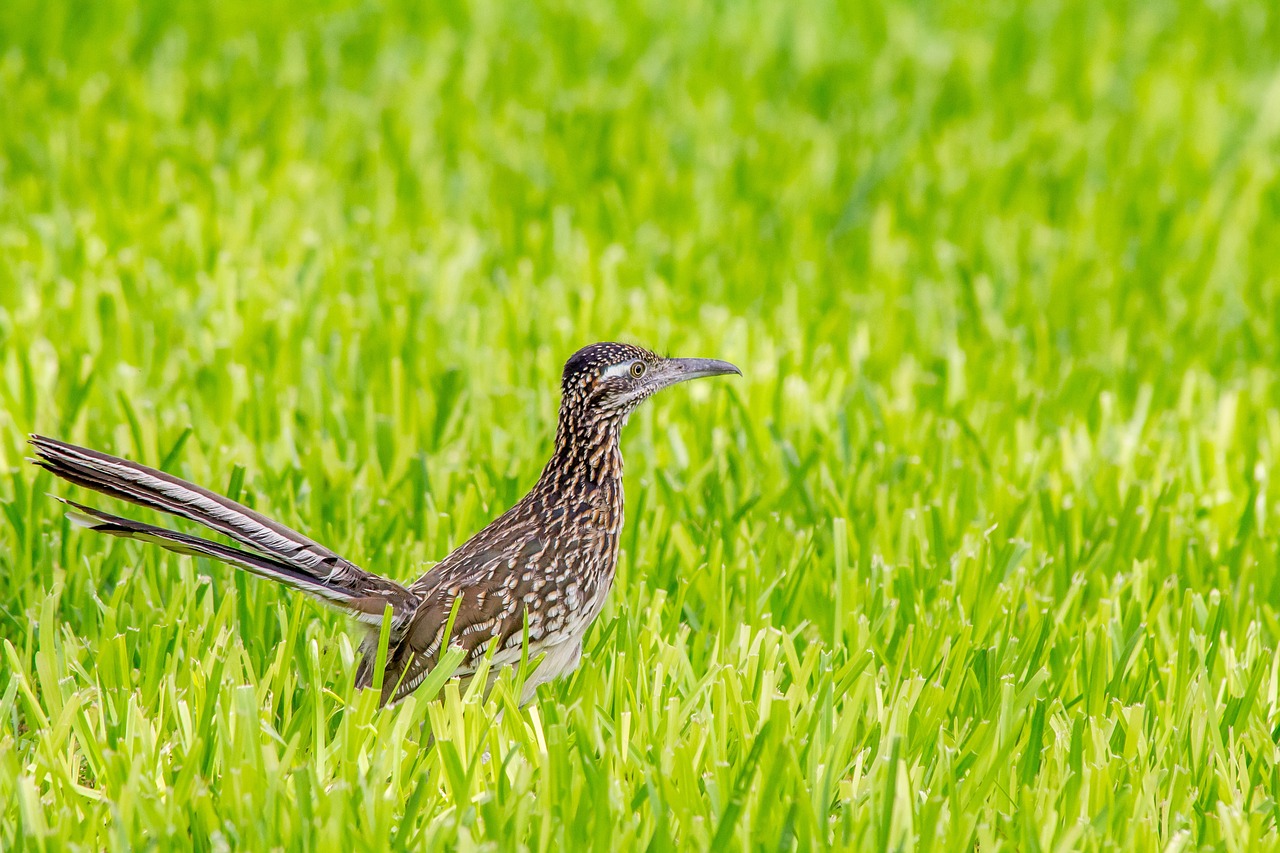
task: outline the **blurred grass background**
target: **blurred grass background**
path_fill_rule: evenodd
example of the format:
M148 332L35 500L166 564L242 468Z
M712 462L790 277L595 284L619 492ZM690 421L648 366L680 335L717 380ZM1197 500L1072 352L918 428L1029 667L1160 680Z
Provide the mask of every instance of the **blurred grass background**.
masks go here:
M678 3L83 3L12 0L0 12L0 524L0 846L31 849L399 847L1228 849L1276 845L1280 814L1279 493L1270 475L1280 452L1280 17L1270 3ZM553 433L559 366L582 343L612 338L740 363L746 380L670 391L636 414L626 437L628 520L617 584L577 675L494 722L509 697L443 694L379 712L350 688L350 642L338 617L229 570L67 531L49 481L22 463L24 434L34 429L118 452L240 496L373 569L410 579L519 496L538 474Z

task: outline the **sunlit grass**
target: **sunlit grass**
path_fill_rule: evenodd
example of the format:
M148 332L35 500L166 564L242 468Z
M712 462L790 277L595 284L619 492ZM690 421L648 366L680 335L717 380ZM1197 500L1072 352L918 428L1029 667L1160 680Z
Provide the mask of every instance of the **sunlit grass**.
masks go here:
M0 841L0 849L556 849L1247 849L1280 845L1280 572L1280 264L1280 24L1270 4L827 4L437 4L423 9L305 3L15 3L0 4L0 467ZM386 710L352 687L354 646L339 616L234 570L72 530L46 492L65 489L23 462L25 433L36 430L121 453L238 496L376 571L411 579L516 499L536 478L553 437L560 364L581 343L610 338L740 363L744 378L672 389L645 405L625 433L628 508L618 580L577 672L520 710L510 678L487 697L448 686Z

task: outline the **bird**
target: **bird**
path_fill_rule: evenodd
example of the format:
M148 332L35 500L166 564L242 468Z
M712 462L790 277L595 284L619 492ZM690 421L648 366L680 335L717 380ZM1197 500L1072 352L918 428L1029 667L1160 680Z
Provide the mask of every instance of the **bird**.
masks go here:
M603 341L583 347L566 360L561 379L561 398L553 450L536 483L521 499L416 579L407 585L367 570L308 537L233 500L169 474L126 459L40 435L29 436L35 464L76 486L195 522L234 541L233 545L122 517L62 497L73 524L105 534L152 543L181 554L211 558L301 592L352 617L362 634L355 686L374 687L384 618L389 623L379 704L396 703L416 690L450 647L461 650L460 661L451 676L467 683L490 654L489 685L501 669L526 659L539 661L524 682L520 702L527 705L540 685L573 672L579 664L585 634L600 612L614 579L624 515L622 429L634 409L659 390L694 378L743 373L734 364L716 359L664 357L636 345Z

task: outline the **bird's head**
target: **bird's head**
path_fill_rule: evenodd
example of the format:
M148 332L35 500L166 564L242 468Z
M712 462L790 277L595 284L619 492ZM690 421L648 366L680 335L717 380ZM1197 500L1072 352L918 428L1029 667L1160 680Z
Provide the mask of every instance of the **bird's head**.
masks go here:
M618 343L596 343L579 350L565 364L562 383L565 406L580 409L583 413L596 416L625 418L635 407L659 390L690 379L727 374L741 374L739 368L729 362L702 358L668 358L634 345Z

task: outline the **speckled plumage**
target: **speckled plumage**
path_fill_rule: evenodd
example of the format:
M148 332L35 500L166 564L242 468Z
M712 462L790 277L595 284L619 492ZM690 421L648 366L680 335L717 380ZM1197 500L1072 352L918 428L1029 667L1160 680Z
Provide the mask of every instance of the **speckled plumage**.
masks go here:
M584 635L600 611L613 580L623 516L621 430L633 408L658 390L689 378L740 372L731 363L705 359L668 359L632 345L601 342L578 351L565 365L555 448L537 483L521 500L407 587L365 570L302 535L228 499L161 472L116 457L39 436L31 436L38 464L70 482L131 502L194 520L237 541L237 548L108 514L73 502L72 518L83 526L114 535L150 541L181 553L204 555L285 584L342 609L366 625L357 685L372 685L378 634L386 604L394 609L382 693L383 702L398 700L418 687L440 657L450 613L458 602L449 643L467 653L455 675L466 679L495 641L494 669L519 661L527 625L530 657L542 656L542 663L526 681L525 702L538 685L575 669Z

